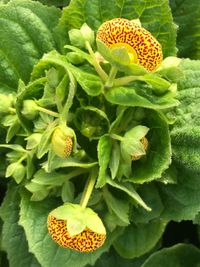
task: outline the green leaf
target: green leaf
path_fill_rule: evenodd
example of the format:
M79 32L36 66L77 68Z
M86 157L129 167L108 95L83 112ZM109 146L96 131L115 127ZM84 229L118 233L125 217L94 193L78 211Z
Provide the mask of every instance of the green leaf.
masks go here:
M67 202L73 202L74 198L75 191L75 187L73 183L69 181L65 181L62 187L61 196L64 203Z
M26 238L25 234L22 227L18 225L19 213L19 209L20 197L18 192L18 188L12 185L10 185L7 192L2 205L0 209L0 215L3 221L4 221L2 235L2 244L7 253L10 267L17 267L15 266L26 267L28 266L33 267L39 267L41 266L36 259L33 254L29 252L28 244ZM4 266L6 265L1 265Z
M113 187L114 187L123 191L127 194L137 203L141 206L148 211L151 211L151 208L147 206L143 200L140 196L135 190L132 184L128 183L118 183L110 179L107 179L107 183Z
M73 74L76 78L78 83L80 84L82 88L87 94L92 96L96 96L102 93L103 89L103 84L101 80L97 75L86 72L80 69L73 66L71 66L70 69Z
M95 264L95 267L103 267L107 266L112 267L141 267L141 264L147 259L149 255L147 254L138 258L132 259L133 260L122 258L114 249L110 249L109 252L104 253L98 260ZM86 267L90 267L92 266L88 266Z
M200 250L196 247L190 244L179 244L169 248L165 248L157 252L156 252L149 257L142 266L143 267L150 267L161 266L166 267L173 266L179 266L183 267L194 266L198 267L200 262Z
M147 223L150 221L159 217L163 211L164 208L162 202L159 192L156 186L152 183L148 183L140 186L137 188L137 192L138 194L148 206L151 207L151 211L148 211L140 208L140 206L137 207L135 206L132 207L132 213L131 217L134 223Z
M108 207L108 209L111 213L113 212L116 216L121 221L126 225L130 224L129 223L129 204L127 200L120 199L115 197L114 197L107 189L103 191L103 196L106 203Z
M141 85L138 88L138 85L134 83L131 87L115 87L108 89L105 93L105 98L110 102L113 104L116 104L124 106L141 107L149 108L154 109L161 109L168 108L179 105L179 101L174 98L174 94L171 92L169 92L161 96L157 96L152 93L150 88L147 88L147 86Z
M59 32L60 36L60 46L62 47L67 41L67 35L66 37L66 41L63 37L63 33L73 28L80 28L85 21L92 29L97 30L98 28L104 21L115 18L120 17L126 18L131 20L139 18L141 21L142 25L154 35L162 45L164 54L165 57L176 53L175 45L176 41L176 29L172 17L168 2L167 0L157 1L148 1L146 0L141 3L137 1L132 1L128 0L115 2L117 1L113 0L109 1L103 0L102 1L96 0L89 1L85 0L72 0L69 5L69 6L64 9L62 17L57 28L57 32Z
M132 224L125 228L123 235L122 235L114 242L114 246L120 256L125 258L130 259L143 255L153 248L159 240L161 237L165 229L166 223L160 220L156 220L158 221L152 221L147 224L138 224L136 225Z
M48 215L51 210L55 208L60 204L56 198L49 198L45 200L40 202L40 204L33 202L31 202L28 195L23 192L21 196L22 198L21 204L20 221L20 225L22 225L25 231L27 239L29 246L29 250L34 253L40 263L42 267L59 266L66 266L83 267L87 264L94 264L97 259L104 252L108 250L111 244L118 234L117 232L107 235L107 239L104 246L92 253L81 253L73 251L73 250L60 247L52 240L48 234L46 224Z
M55 128L55 123L51 123L53 124L49 124L47 128L42 135L41 139L38 145L37 153L37 157L40 159L47 153L50 147L51 137L53 132Z
M200 211L200 197L199 192L200 188L199 173L195 173L189 172L185 170L178 170L177 179L177 184L169 184L165 185L158 183L158 187L164 208L163 213L162 211L161 217L167 220L181 221L182 220L193 220L198 212Z
M111 172L111 176L113 180L116 177L118 170L120 162L120 149L119 145L115 142L113 145L110 159L109 166Z
M98 150L98 159L100 168L99 169L99 174L97 179L96 188L103 187L106 183L107 178L106 180L107 175L106 171L110 160L112 146L112 142L109 136L105 135L101 137L98 143L97 152Z
M169 82L162 78L154 74L145 74L144 76L139 79L143 81L144 81L148 84L152 86L152 89L155 94L160 95L161 95L167 92L171 84Z
M200 115L199 111L200 91L200 61L195 61L186 59L188 60L182 60L180 67L183 71L184 77L178 82L178 88L179 92L178 97L181 103L179 107L175 108L173 113L176 118L176 122L174 123L171 131L172 147L173 157L176 163L182 168L193 171L200 171L200 165L199 148L198 150L199 143L200 129L199 131L200 121L199 119Z
M53 160L51 164L51 172L54 170L61 168L68 167L79 167L85 169L87 169L97 165L99 163L97 162L86 160L82 160L77 156L70 157L70 156L66 158L61 158L56 156ZM42 166L47 173L49 169L48 165L48 162L44 162L42 165Z
M186 0L183 1L179 0L172 0L174 1L170 1L173 16L175 21L178 25L179 27L177 39L178 52L178 56L181 57L185 58L189 57L193 59L200 59L200 38L199 34L200 26L199 18L200 14L200 10L199 1L195 0L191 2Z
M60 1L56 0L35 0L33 1L38 1L42 3L43 4L52 6L53 5L59 7L63 7L68 5L70 1L71 0L58 0Z
M29 81L31 71L33 66L44 53L55 48L56 44L53 36L52 29L57 25L60 14L59 10L53 7L44 6L40 3L23 0L10 1L7 5L0 5L0 20L1 22L0 39L4 41L0 43L0 81L1 91L5 92L17 90L18 82L20 78L25 82Z

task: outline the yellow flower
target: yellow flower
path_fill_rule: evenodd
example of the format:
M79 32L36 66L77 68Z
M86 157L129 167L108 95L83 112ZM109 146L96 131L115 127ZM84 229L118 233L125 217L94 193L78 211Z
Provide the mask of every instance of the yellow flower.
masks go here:
M140 64L150 72L154 71L158 68L161 63L163 58L161 45L159 43L147 30L142 27L137 23L123 18L116 18L112 20L107 21L102 24L98 30L96 38L105 44L109 48L125 47L127 50L132 63Z
M95 250L103 245L106 238L106 232L104 227L99 217L96 214L96 218L97 225L100 222L101 229L98 232L90 229L89 227L85 227L85 229L77 234L73 235L69 235L71 234L67 228L67 220L57 218L50 213L48 217L48 222L47 220L49 234L56 243L63 247L69 248L82 252L90 252ZM94 227L98 227L95 224Z

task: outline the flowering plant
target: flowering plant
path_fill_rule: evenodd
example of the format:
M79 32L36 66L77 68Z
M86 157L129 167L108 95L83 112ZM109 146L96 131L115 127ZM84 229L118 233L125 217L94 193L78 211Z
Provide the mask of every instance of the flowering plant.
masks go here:
M114 0L109 2L96 0L89 1L79 0L63 1L64 8L55 7L58 2L50 1L42 1L45 5L37 1L15 0L0 4L0 17L3 26L9 30L0 32L1 40L0 111L1 141L0 147L1 159L1 185L7 188L0 210L2 223L1 245L2 249L1 260L4 267L8 266L5 252L10 266L80 266L103 266L109 262L109 266L138 266L145 267L181 264L197 266L200 262L200 250L191 244L179 244L165 249L165 237L170 221L192 220L198 226L200 206L199 187L199 127L198 122L199 60L182 59L180 42L179 57L177 57L176 38L177 27L174 23L168 1L145 2L141 5L127 1L116 4ZM173 18L180 24L180 29L184 31L179 16ZM171 3L172 11L176 9ZM185 45L188 39L183 40Z

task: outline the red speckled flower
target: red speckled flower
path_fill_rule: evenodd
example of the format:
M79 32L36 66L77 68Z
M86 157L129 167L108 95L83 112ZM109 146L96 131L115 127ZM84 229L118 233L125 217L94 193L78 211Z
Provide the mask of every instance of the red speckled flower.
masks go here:
M98 30L96 39L102 42L110 48L122 47L122 46L126 48L128 52L131 59L132 63L140 64L150 72L155 71L161 63L163 58L161 45L159 43L149 32L138 24L133 21L128 20L123 18L116 18L112 20L107 21L102 24Z
M79 205L73 204L68 204L59 207L51 212L48 217L47 225L49 233L53 240L61 246L82 252L90 252L95 250L103 245L106 238L106 231L102 222L98 215L89 208L82 209ZM57 217L58 212L64 213L63 212L66 208L66 212L63 218L70 217L67 220L58 218ZM77 224L78 226L79 229L77 229ZM84 224L81 226L79 225Z

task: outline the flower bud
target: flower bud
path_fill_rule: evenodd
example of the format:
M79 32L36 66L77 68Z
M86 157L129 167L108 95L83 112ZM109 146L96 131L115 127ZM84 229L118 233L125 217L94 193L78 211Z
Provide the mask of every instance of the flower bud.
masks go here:
M145 151L147 151L148 147L148 141L146 137L144 137L139 141L141 142L143 146ZM141 159L142 155L135 156L133 155L132 154L131 158L133 161L137 161L137 160Z
M86 23L84 23L81 28L80 31L81 32L84 39L84 40L89 42L91 46L93 44L95 39L94 32Z
M81 31L77 29L73 29L68 32L70 41L72 45L73 45L80 48L84 48L85 46L85 40L82 35Z
M11 108L12 107L13 97L10 93L9 95L4 94L0 94L0 113L7 113L9 112L9 108Z
M32 120L38 115L39 111L38 112L37 107L38 107L34 100L25 100L23 103L23 108L22 113L27 119Z
M33 148L37 147L41 140L42 134L38 133L34 133L32 134L26 138L27 142L26 149L35 149Z
M6 174L5 176L8 177L12 176L15 180L18 185L23 179L26 173L26 169L23 165L22 163L16 162L14 163L12 163L7 167Z
M71 44L77 47L81 48L85 48L85 44L87 40L91 45L93 44L95 39L94 37L94 33L89 26L85 23L84 23L80 29L73 29L69 31L69 37Z
M73 150L73 146L74 146L73 142L74 136L73 130L68 127L58 127L54 130L51 141L52 142L52 146L54 153L60 157L64 158L70 156Z
M101 220L98 216L92 209L88 208L82 208L80 205L67 203L50 212L47 223L49 233L53 240L61 246L82 252L89 252L93 251L102 246L106 238L106 231L104 226Z

